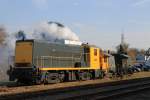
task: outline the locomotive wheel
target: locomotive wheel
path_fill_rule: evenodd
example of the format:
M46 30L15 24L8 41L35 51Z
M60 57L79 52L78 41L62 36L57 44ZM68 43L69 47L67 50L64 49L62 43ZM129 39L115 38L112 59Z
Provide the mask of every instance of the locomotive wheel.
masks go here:
M89 72L80 72L80 74L79 75L81 80L90 80L91 78L91 76Z
M48 83L59 83L63 81L60 76L59 73L50 73L46 74L46 78L45 81L46 85Z

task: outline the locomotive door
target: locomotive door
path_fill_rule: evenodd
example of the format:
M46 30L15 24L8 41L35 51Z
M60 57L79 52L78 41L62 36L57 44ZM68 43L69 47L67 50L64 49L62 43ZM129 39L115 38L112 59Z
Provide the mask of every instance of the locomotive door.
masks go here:
M90 48L88 47L84 47L84 55L83 53L84 57L85 66L89 66L90 64Z

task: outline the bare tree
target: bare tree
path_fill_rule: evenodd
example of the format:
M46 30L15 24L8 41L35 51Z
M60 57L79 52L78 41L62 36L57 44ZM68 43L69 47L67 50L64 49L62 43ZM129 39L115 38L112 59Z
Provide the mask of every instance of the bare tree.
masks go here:
M2 26L0 26L0 44L3 44L4 40L5 42L6 35L6 31L4 27Z

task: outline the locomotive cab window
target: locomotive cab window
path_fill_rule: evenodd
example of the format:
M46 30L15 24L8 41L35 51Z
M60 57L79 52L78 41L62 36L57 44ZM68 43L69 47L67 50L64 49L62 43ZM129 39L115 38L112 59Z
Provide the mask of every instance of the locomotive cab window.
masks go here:
M97 56L97 49L94 49L94 56Z

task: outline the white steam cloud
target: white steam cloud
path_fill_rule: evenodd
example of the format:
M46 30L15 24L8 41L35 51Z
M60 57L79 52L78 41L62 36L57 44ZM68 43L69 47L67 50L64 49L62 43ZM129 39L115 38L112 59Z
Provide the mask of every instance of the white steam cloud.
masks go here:
M8 67L8 51L9 53L8 49L9 50L6 45L5 43L7 35L7 33L5 27L2 25L0 25L0 80L2 80L7 79L7 75L6 74Z
M79 40L78 36L67 27L59 23L55 22L47 22L49 23L45 22L40 23L39 25L37 25L32 34L32 38L41 39L50 40L52 41L56 39L60 40L65 39L70 40L79 41Z

